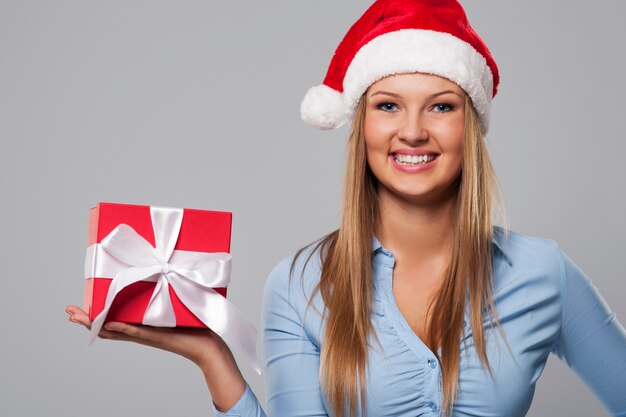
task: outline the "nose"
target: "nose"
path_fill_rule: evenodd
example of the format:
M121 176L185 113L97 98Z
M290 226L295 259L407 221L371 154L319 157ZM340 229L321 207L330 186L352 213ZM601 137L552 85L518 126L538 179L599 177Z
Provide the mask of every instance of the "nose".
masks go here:
M398 136L400 140L410 146L415 146L420 142L428 140L429 136L428 130L425 124L420 118L418 114L407 114L404 119L398 130Z

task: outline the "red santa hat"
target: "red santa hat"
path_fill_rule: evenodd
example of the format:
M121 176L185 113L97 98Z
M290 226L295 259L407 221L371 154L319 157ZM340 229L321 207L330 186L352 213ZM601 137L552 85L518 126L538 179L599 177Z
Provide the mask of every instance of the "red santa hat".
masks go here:
M457 0L377 0L350 29L336 50L323 83L308 90L301 104L301 119L314 126L323 129L335 129L351 118L361 97L370 85L383 78L392 74L419 72L441 76L455 82L469 95L478 114L483 132L488 131L490 104L496 93L499 80L498 69L487 47L470 25L463 9Z

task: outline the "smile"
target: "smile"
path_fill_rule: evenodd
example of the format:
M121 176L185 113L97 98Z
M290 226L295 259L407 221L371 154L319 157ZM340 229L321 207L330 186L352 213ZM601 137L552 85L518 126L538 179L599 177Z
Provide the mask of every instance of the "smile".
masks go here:
M401 166L413 166L422 164L426 164L434 160L438 155L434 154L424 155L414 155L398 154L394 154L393 157L396 163Z

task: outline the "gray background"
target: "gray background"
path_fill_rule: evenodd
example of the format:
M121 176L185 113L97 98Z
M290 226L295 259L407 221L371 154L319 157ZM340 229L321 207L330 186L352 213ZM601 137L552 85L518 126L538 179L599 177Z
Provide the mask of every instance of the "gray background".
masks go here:
M227 210L234 213L232 249L235 266L230 298L258 328L264 279L273 265L289 253L337 226L346 130L320 132L299 121L299 103L307 88L321 81L335 47L347 29L371 2L305 1L169 1L17 0L0 2L0 254L2 267L0 405L1 416L211 416L204 380L191 363L170 354L130 344L99 341L88 349L85 332L65 320L64 305L82 302L82 269L89 207L102 201ZM626 1L468 1L463 2L473 25L489 45L502 72L502 84L494 105L489 142L513 230L553 238L588 273L622 322L626 321L624 254L626 248L625 189L626 56L624 52ZM552 357L539 383L530 416L599 416L607 414L580 381L557 359ZM243 365L243 372L260 398L264 398L263 380Z

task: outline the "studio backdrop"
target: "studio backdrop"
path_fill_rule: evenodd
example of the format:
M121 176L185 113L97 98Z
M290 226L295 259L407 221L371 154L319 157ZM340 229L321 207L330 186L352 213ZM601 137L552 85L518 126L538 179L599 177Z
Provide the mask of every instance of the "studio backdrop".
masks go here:
M347 127L325 133L305 125L299 118L299 103L308 88L321 82L332 53L351 23L370 5L370 1L317 1L0 0L0 249L2 277L0 296L0 415L10 417L211 416L210 398L199 370L185 359L141 346L100 340L88 348L86 331L67 322L64 306L82 303L88 209L100 201L231 211L233 215L232 243L233 267L229 298L258 329L266 275L280 259L338 227ZM488 44L501 70L501 85L493 106L488 142L506 204L509 226L518 232L554 239L593 281L623 324L626 320L626 275L622 264L626 251L626 176L625 77L626 3L620 0L584 1L474 1L464 0L470 21ZM565 365L553 356L539 381L529 416L608 416L592 394ZM242 371L260 400L265 398L262 378L240 360Z

